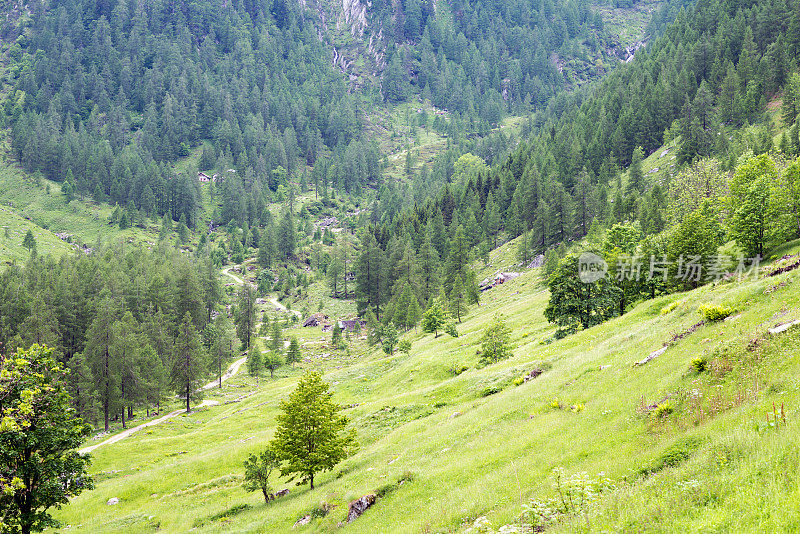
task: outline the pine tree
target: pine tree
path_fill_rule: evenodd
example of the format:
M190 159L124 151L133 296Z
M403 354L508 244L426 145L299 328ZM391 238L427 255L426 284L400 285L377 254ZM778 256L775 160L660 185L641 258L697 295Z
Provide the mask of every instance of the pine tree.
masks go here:
M272 322L272 326L270 342L270 346L271 350L277 353L281 352L284 346L282 335L282 330L280 325L277 320Z
M119 390L119 397L122 419L122 427L126 429L126 408L136 401L140 393L139 389L143 381L140 356L142 342L138 326L131 312L127 311L123 317L112 325L111 343L109 351Z
M262 354L260 350L255 346L248 353L246 364L247 362L247 367L248 373L251 377L258 378L260 374L264 367L264 359Z
M340 348L342 343L342 332L337 320L333 327L332 331L331 344L334 349Z
M252 345L252 338L254 333L256 320L255 292L250 284L246 283L240 288L235 309L234 320L236 326L237 334L242 344L243 350L249 350Z
M32 251L36 250L37 244L34 236L31 230L29 228L23 239L22 246Z
M294 367L294 364L302 360L302 356L301 352L300 345L296 337L292 337L287 351L286 358L286 363Z
M189 313L187 312L178 328L178 334L175 340L173 362L171 377L172 385L176 393L180 396L185 396L187 414L190 410L190 402L196 395L196 391L201 384L202 377L207 365L207 356Z
M450 309L451 315L455 315L458 322L461 323L461 317L467 313L466 301L467 297L466 292L466 285L463 277L460 273L456 279L450 292L448 301Z
M383 327L382 332L382 340L381 342L384 353L388 355L392 355L399 340L397 331L391 323L389 323Z
M628 182L626 188L626 192L630 194L642 191L644 186L643 181L644 181L642 169L643 152L641 148L637 146L633 153L628 175Z
M116 408L118 397L118 384L117 377L113 370L113 363L110 352L110 348L112 341L112 325L115 321L118 310L117 306L111 298L105 298L98 303L97 312L87 332L87 341L84 353L88 365L91 370L93 387L96 392L104 418L104 428L107 432L109 428L109 418Z

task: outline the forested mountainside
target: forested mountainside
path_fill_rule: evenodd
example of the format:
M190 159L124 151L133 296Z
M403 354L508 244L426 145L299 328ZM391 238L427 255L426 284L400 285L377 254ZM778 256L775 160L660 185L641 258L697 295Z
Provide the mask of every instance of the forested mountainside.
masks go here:
M235 210L241 226L256 224L271 193L314 167L321 182L351 193L380 180L379 154L371 136L364 135L363 122L375 108L419 94L450 113L448 121L435 125L453 138L486 131L508 113L520 114L541 107L554 94L605 73L632 52L622 50L593 3L581 0L557 5L550 2L479 2L474 5L412 1L362 6L360 13L370 22L357 36L386 51L387 60L372 88L354 89L337 66L337 41L321 6L282 0L267 4L212 2L36 2L17 9L3 24L4 40L14 43L5 52L7 92L4 101L4 122L11 127L14 154L26 170L69 185L68 192L135 209L149 216L168 214L194 228L199 203L197 185L190 171L175 177L169 164L203 146L198 170L236 171L223 194L234 203L246 197L243 205L230 207L222 217L224 225ZM342 24L354 28L340 5L323 5L344 16ZM678 4L667 3L654 20L665 18Z
M463 248L485 254L493 248L500 232L510 237L526 234L520 259L527 260L556 246L587 236L594 224L599 228L618 222L637 222L643 237L653 236L653 252L664 252L666 230L682 220L668 210L668 197L687 187L699 171L685 173L674 180L682 164L709 155L719 159L708 175L710 181L727 182L717 178L724 169L732 170L741 154L767 152L773 148L774 121L766 113L768 100L782 88L797 67L797 48L800 43L800 7L786 2L727 2L705 1L680 12L675 21L665 25L663 34L635 57L634 61L615 70L600 82L574 92L562 92L531 118L531 135L501 164L491 170L466 158L454 166L453 181L425 203L401 209L396 198L387 194L373 214L377 223L371 231L379 249L396 264L405 243L422 259L436 251L438 257L463 267L459 257ZM645 176L642 171L642 159L664 144L672 144L662 166ZM388 273L384 290L377 278L369 284L369 292L387 303L400 296L393 288L393 275ZM794 85L789 83L783 108L787 128L794 123L797 107ZM783 153L788 156L800 154L796 125L784 136ZM774 239L778 242L797 233L791 222ZM457 274L453 270L444 289L449 297ZM445 247L444 243L461 243L465 246ZM631 165L626 176L619 167ZM364 301L373 302L376 297L364 297Z

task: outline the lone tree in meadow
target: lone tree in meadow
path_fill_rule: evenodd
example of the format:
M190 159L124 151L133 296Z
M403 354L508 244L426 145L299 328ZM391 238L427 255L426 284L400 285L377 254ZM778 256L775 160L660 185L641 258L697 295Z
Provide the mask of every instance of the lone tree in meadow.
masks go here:
M92 479L85 473L90 459L74 451L92 431L76 413L71 404L65 384L67 373L54 359L52 349L34 344L28 351L18 351L15 357L0 359L0 480L0 532L20 533L24 534L60 526L46 511L52 507L59 507L84 490L93 488Z
M271 445L278 460L282 462L281 476L289 476L289 481L299 477L298 485L309 482L310 488L314 489L314 478L317 473L331 469L338 463L349 455L356 446L354 429L347 429L348 419L339 413L343 408L331 401L333 393L328 391L330 386L322 380L322 376L316 372L308 372L300 380L297 387L287 399L280 401L281 414L277 415L277 427Z
M301 361L302 357L300 346L298 341L296 337L292 337L286 354L285 363L291 364L293 368L295 363Z
M510 335L511 331L504 321L502 315L496 315L493 319L492 323L485 329L481 339L480 362L485 365L497 362L512 356L511 348Z
M37 248L37 244L34 236L31 230L29 228L23 239L22 246L30 250L33 250Z
M249 492L261 490L265 500L265 503L270 501L272 496L272 488L269 483L269 479L273 471L279 467L280 463L272 447L266 447L268 448L259 455L251 454L244 463L245 471L243 486L245 490Z
M447 316L437 300L434 300L428 310L423 314L422 325L423 332L428 333L434 333L436 338L438 336L438 330L442 329L446 322Z
M280 367L284 364L284 359L280 353L271 350L266 352L263 356L263 368L269 370L270 374L270 378L274 378L274 372Z

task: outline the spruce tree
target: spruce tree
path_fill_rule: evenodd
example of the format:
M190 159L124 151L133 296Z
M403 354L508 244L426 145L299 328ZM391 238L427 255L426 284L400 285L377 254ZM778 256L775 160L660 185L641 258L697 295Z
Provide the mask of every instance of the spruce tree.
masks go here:
M173 388L178 395L185 397L187 414L190 410L190 402L197 395L196 391L201 384L202 377L207 365L207 355L202 345L200 337L192 321L188 311L184 316L182 321L178 327L178 333L175 340L172 371L171 375Z

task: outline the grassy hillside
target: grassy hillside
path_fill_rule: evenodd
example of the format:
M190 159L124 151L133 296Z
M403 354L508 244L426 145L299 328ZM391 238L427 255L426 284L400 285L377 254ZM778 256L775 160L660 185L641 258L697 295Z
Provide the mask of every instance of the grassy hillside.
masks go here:
M588 508L560 519L553 531L716 531L757 532L793 530L800 520L792 503L797 497L798 351L800 327L773 336L766 329L800 318L800 270L777 276L722 284L645 302L624 316L554 343L553 329L541 315L548 298L534 271L489 292L460 327L460 338L409 333L415 344L410 355L383 356L352 339L349 353L332 351L317 331L295 328L305 342L305 362L296 369L282 369L274 380L238 376L208 395L223 404L181 417L94 452L97 489L81 495L57 515L72 531L101 532L120 531L277 532L287 531L304 515L318 516L297 532L458 532L483 515L496 525L516 522L531 499L555 498L553 469L562 469L566 478L585 471L590 480L604 475L613 483ZM316 490L275 481L275 488L291 487L289 496L267 505L241 488L243 458L263 447L272 434L278 400L290 393L302 368L323 369L336 395L358 432L360 451L320 478ZM481 331L496 313L504 313L513 332L514 358L479 370L475 352ZM710 302L735 308L734 319L703 326L672 344L666 352L639 368L632 365L699 321L698 306ZM349 501L376 490L385 495L357 521L343 526ZM771 425L773 403L784 406L786 424ZM513 380L536 368L545 370L541 376L516 387ZM693 371L692 359L704 355L708 371ZM797 242L779 253L797 253ZM116 507L105 504L112 496L121 499Z
M12 211L38 226L53 232L74 234L76 242L93 246L99 239L105 241L122 238L137 243L142 243L154 239L155 233L148 234L145 230L133 227L122 231L115 225L110 224L109 219L113 210L112 206L77 199L67 203L58 183L43 179L38 183L12 163L4 162L0 166L0 203L4 205L8 211Z
M0 207L0 256L0 260L7 263L14 262L23 262L30 256L30 251L21 245L29 228L33 234L37 244L37 253L42 254L48 254L58 257L75 249L72 245L59 238L51 232L43 229L35 224L4 207Z

